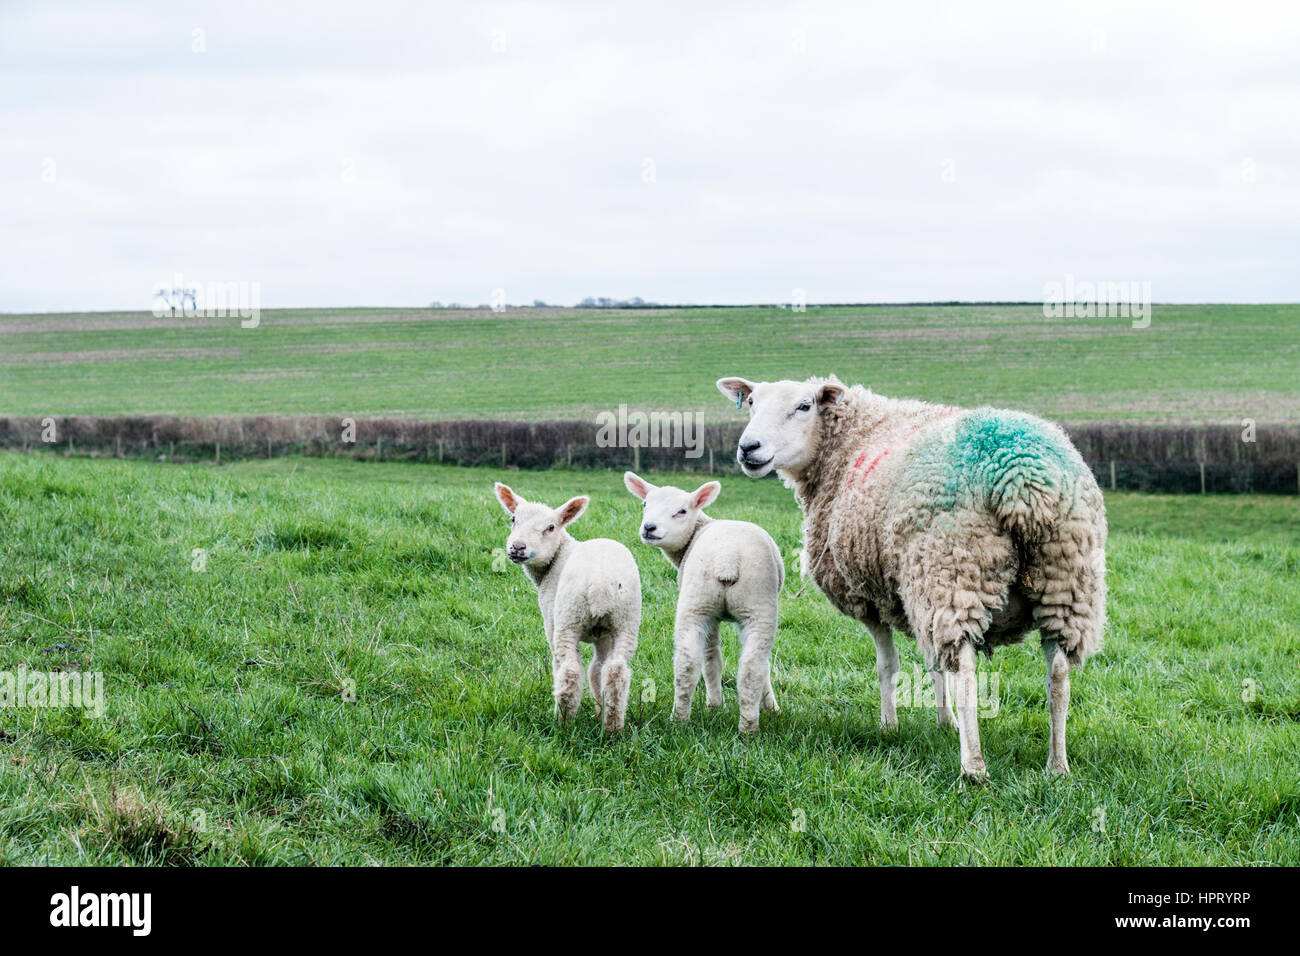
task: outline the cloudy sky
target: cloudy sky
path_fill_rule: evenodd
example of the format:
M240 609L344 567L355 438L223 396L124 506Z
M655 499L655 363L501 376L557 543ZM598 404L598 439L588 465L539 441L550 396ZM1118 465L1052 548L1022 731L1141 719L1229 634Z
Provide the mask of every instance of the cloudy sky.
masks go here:
M0 2L0 15L0 311L146 309L159 282L259 282L262 307L488 302L498 288L509 302L571 303L590 295L706 303L783 301L802 288L811 302L1042 298L1046 282L1150 281L1155 301L1300 301L1300 8L1293 2L1062 3L937 0L839 5L738 3L196 3Z

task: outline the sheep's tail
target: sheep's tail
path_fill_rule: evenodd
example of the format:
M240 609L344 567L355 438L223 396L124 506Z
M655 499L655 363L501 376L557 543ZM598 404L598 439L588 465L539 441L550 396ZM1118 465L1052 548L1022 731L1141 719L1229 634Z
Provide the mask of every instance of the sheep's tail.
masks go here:
M622 594L623 584L618 581L593 581L588 585L587 594L588 608L592 617L597 618L609 616L620 606Z

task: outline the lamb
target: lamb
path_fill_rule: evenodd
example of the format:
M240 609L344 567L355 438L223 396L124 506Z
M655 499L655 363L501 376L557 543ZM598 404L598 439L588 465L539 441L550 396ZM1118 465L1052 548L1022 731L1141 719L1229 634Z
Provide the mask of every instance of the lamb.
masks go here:
M741 378L721 378L716 385L733 403L748 405L750 420L739 441L737 457L744 474L757 479L774 470L793 488L802 510L805 551L814 580L841 612L865 623L876 645L883 727L896 727L895 678L899 666L891 627L914 637L933 674L941 724L951 722L944 675L951 674L963 776L976 781L988 777L979 742L975 675L976 653L1022 640L1030 630L1039 629L1045 660L1050 729L1047 773L1069 773L1065 741L1071 670L1100 648L1105 620L1105 546L1107 530L1103 497L1089 468L1059 427L1024 413L987 408L970 410L887 398L831 378L758 383Z
M752 734L758 731L760 711L779 711L771 685L770 662L778 621L778 594L784 582L784 566L778 547L764 529L749 522L712 519L703 512L720 494L720 482L710 481L691 493L672 486L657 487L629 471L623 477L628 490L645 503L639 537L647 544L660 548L668 561L678 568L679 595L674 628L674 718L687 721L703 665L707 706L710 710L722 705L719 621L736 621L742 646L737 677L741 734Z
M509 487L497 481L494 493L510 517L507 557L523 567L538 590L538 601L552 658L553 690L558 720L563 724L576 716L584 689L579 642L593 642L596 649L587 675L593 695L603 712L604 729L612 733L623 730L631 677L631 660L636 649L641 615L641 590L638 568L628 548L610 539L574 540L565 528L582 514L589 502L588 496L576 496L557 509L523 499Z

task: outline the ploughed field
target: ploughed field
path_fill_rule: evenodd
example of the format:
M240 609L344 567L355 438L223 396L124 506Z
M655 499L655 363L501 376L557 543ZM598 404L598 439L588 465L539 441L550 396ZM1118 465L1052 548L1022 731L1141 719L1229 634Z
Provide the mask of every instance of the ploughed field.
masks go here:
M104 714L29 704L0 707L0 863L781 863L1300 864L1300 500L1284 497L1110 495L1110 623L1105 650L1075 676L1069 730L1071 778L1044 777L1047 726L1041 657L1034 641L981 660L988 787L959 783L956 735L939 729L923 692L907 707L907 681L927 685L916 650L905 644L899 731L882 734L871 638L798 578L799 510L781 483L726 476L713 515L757 521L771 532L788 560L773 678L781 713L765 715L756 740L737 737L735 629L723 625L725 707L708 714L700 696L690 725L671 724L671 634L676 581L666 560L634 539L640 508L613 471L504 472L427 465L288 458L213 466L0 453L0 674L102 673ZM706 408L718 354L738 357L725 370L761 376L825 365L895 390L971 403L977 387L1040 411L1061 412L1071 392L1118 416L1127 406L1097 384L1181 404L1231 384L1221 368L1195 378L1196 351L1182 352L1188 381L1136 374L1148 335L1162 334L1176 355L1202 337L1263 328L1188 309L1163 324L1159 308L1151 329L1089 334L1057 396L1047 369L1015 384L1010 369L986 364L987 384L960 353L974 341L924 345L953 359L946 375L880 339L886 315L858 317L860 347L831 360L811 312L776 355L742 362L746 323L721 313L665 382L610 337L583 336L582 322L678 327L674 314L593 315L553 327L634 393L653 384L665 403L688 390ZM418 413L525 414L532 405L574 415L611 397L579 375L554 388L524 365L542 359L497 344L488 363L483 323L535 321L527 316L443 318L457 333L392 368L370 352L302 352L329 380L271 374L230 392L235 359L160 391L177 359L138 359L160 375L146 391L143 367L82 390L43 367L58 411L160 411L149 402L174 401L183 412L320 409L319 388L337 409L350 381L375 413L419 401ZM553 723L548 658L532 585L500 556L507 523L490 490L499 476L525 496L555 504L580 491L594 496L574 535L614 537L630 546L641 568L645 609L625 736L604 739L589 694L573 728ZM336 341L361 327L373 341L432 332L429 318L282 327L269 314L260 329L229 333ZM40 403L31 382L17 387L5 370L3 407L30 412ZM168 336L227 334L166 326L132 352L167 347ZM972 327L992 330L1011 320L990 306ZM1218 343L1225 366L1248 361L1251 345L1236 351ZM468 387L469 361L488 365L484 387ZM1036 345L1023 339L1014 360L1030 365ZM87 344L94 328L58 333ZM1243 381L1268 392L1266 371ZM517 373L524 393L500 385Z

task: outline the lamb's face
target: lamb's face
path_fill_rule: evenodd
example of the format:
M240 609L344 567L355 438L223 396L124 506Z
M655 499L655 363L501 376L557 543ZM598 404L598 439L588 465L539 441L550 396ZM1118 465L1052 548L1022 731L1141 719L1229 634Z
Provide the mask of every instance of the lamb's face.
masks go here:
M810 464L816 454L821 412L827 405L839 404L846 389L838 382L806 381L751 382L740 378L724 378L717 382L718 389L732 401L748 408L750 420L738 443L737 460L745 474L752 478L761 478L773 470L796 477Z
M671 486L655 486L628 471L624 476L625 484L632 493L644 502L643 515L638 535L644 543L670 551L679 551L687 545L694 530L701 511L715 501L720 491L720 485L717 481L709 482L692 492Z
M513 563L545 569L553 560L557 549L565 536L563 529L583 512L589 500L586 496L572 498L557 510L542 504L525 500L504 484L496 483L495 488L497 498L510 516L510 528L506 550L507 556Z

